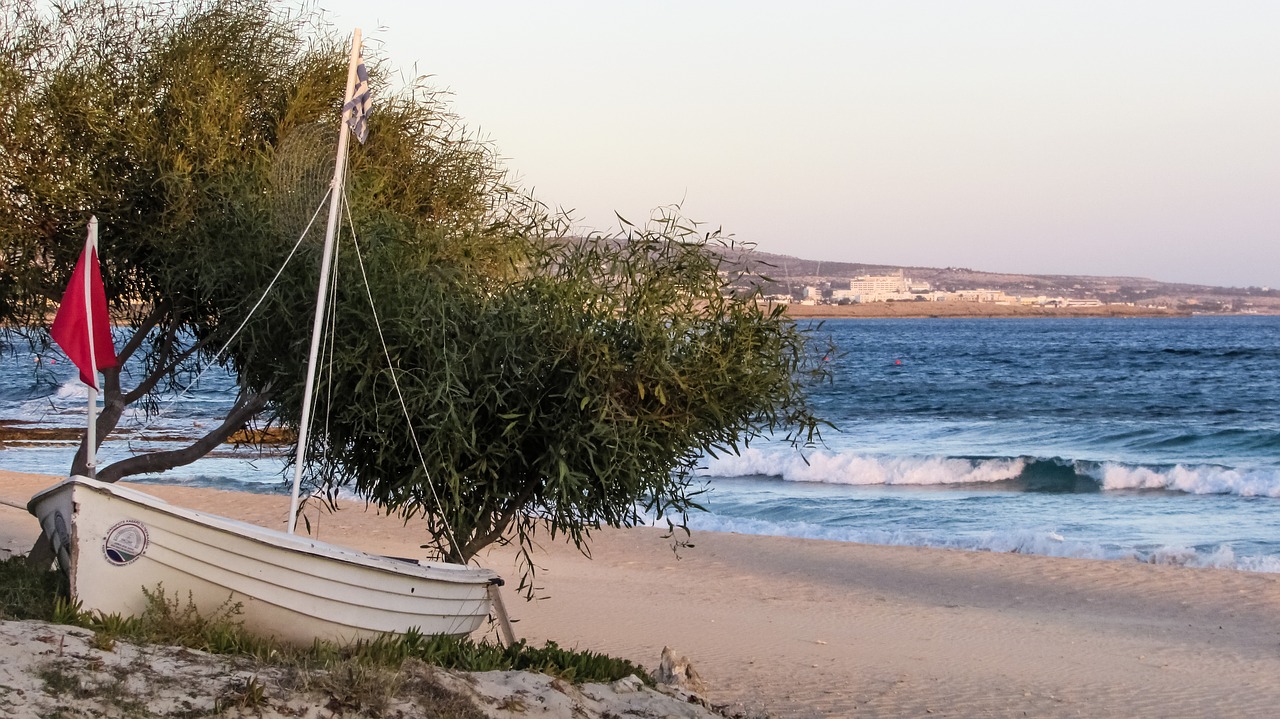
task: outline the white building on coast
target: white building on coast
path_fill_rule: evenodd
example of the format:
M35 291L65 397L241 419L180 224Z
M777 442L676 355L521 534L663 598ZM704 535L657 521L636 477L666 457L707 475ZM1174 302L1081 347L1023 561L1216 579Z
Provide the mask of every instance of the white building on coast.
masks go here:
M905 276L904 271L900 270L895 273L887 275L862 275L848 281L848 289L832 289L832 300L850 300L854 302L873 302L913 300L930 292L931 286L926 282L914 282Z

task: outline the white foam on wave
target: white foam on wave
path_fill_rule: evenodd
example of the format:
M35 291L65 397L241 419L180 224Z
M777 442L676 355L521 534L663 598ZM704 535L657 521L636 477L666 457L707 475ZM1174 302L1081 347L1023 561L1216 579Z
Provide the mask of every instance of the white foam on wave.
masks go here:
M907 457L849 453L814 452L804 456L794 450L748 448L739 455L723 455L717 458L709 458L706 466L698 475L708 477L769 476L791 481L855 485L933 485L987 483L1007 480L1017 477L1025 467L1025 460L1004 458L976 460L938 456Z
M60 420L64 416L84 415L87 398L87 387L76 378L63 382L47 395L18 401L5 407L6 414L9 418L30 422L45 422L57 425L70 423Z
M926 530L855 529L800 522L781 523L752 518L728 518L712 514L698 514L689 516L689 527L694 530L803 538L879 545L931 547L971 551L1018 553L1055 557L1131 561L1162 565L1225 569L1280 574L1280 556L1237 556L1230 544L1223 544L1204 551L1173 545L1139 549L1135 547L1079 540L1064 536L1055 530L1018 529L996 532L984 532L966 536L945 536ZM666 520L658 520L652 525L666 527Z
M192 400L187 397L161 397L158 415L143 406L129 405L122 411L119 428L132 431L143 429L159 434L171 433L190 434L193 426L198 427L204 422L219 422L231 405L228 396L216 395ZM5 417L52 426L77 426L83 422L88 389L77 377L65 381L43 396L18 401L5 406ZM99 409L103 406L103 396L98 394ZM180 407L182 412L174 413L174 407Z
M1016 479L1036 460L1032 458L969 458L938 456L897 456L868 453L817 451L803 455L791 447L749 447L737 455L727 454L707 459L698 476L727 478L757 476L776 477L789 481L868 486L881 485L903 485L908 486L980 484ZM1065 462L1076 474L1091 477L1105 490L1152 489L1200 494L1218 494L1280 498L1280 467L1236 468L1213 465L1150 466L1112 462L1074 462L1054 459L1042 461Z
M85 400L87 391L86 385L81 382L78 377L67 380L60 384L52 394L55 399L70 399Z
M1126 465L1118 463L1103 463L1096 472L1096 477L1105 489L1159 489L1185 492L1192 494L1223 494L1280 498L1280 470L1272 469L1247 470L1216 466L1191 466L1177 465L1166 468Z

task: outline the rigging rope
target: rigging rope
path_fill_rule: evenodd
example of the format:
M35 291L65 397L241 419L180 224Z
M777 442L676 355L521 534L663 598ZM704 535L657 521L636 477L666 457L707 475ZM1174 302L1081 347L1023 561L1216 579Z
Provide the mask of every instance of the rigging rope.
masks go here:
M396 395L407 424L412 442L432 496L437 506L442 510L443 506L426 463L409 411L398 380L397 370L392 361L374 301L362 258L357 236L354 230L354 223L351 218L345 188L343 192L343 206L347 213L348 224L352 228L351 237L356 250L355 255L374 322ZM446 516L441 510L440 520L444 527L447 538L454 551L460 554L461 549Z
M156 411L146 423L135 431L140 435L144 434L166 409L176 401L185 397L204 375L226 351L234 340L244 329L273 289L286 268L292 260L323 209L325 201L329 196L330 188L321 200L311 218L293 246L285 260L244 319L222 346L213 356L212 361L201 370L194 379L173 396L159 404Z

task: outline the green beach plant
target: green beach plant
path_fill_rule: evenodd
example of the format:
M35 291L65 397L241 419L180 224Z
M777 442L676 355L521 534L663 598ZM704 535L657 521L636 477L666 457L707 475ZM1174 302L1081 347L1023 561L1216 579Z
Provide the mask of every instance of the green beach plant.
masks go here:
M215 712L221 712L233 709L256 709L265 703L266 695L266 687L255 675L240 681L233 682L224 695L215 702Z
M29 601L42 581L56 579L56 572L32 569L19 558L0 562L0 596L5 598L3 619L33 619L82 627L96 632L92 643L108 652L118 640L139 644L181 646L214 654L247 656L266 664L292 666L306 670L329 671L347 665L397 670L408 660L419 661L432 666L463 671L527 670L546 673L573 681L609 682L634 674L651 685L652 679L643 668L629 661L590 651L566 650L551 642L536 648L522 640L505 647L461 637L422 634L412 630L403 635L386 635L345 645L317 641L310 647L293 647L247 632L238 618L241 606L231 601L209 614L201 613L188 597L185 601L178 593L167 593L161 585L144 590L145 608L137 617L79 611L79 606L56 594L56 585L43 590L40 601Z

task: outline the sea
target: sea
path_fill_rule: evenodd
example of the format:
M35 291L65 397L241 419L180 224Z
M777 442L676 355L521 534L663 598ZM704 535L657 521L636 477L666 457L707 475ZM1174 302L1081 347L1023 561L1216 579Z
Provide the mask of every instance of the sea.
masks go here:
M692 530L816 538L846 542L938 547L1280 573L1280 316L1215 316L1169 318L843 319L826 321L814 330L830 336L840 351L827 357L832 381L810 388L818 413L833 425L814 446L794 447L778 440L759 439L735 454L706 457L694 477L706 510L689 516ZM37 438L31 429L80 427L85 395L72 367L54 350L36 354L26 343L9 340L0 353L0 422L28 438L7 440L0 452L0 468L63 475L75 448L66 437ZM102 464L132 453L178 446L216 422L234 398L234 377L214 370L186 393L163 400L158 417L135 412L125 418L126 438L105 443ZM288 492L284 456L228 446L191 465L139 481L272 493Z

